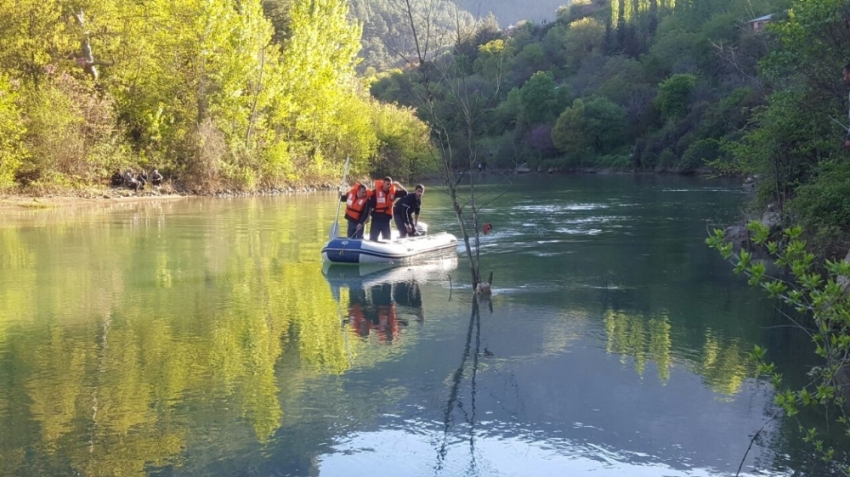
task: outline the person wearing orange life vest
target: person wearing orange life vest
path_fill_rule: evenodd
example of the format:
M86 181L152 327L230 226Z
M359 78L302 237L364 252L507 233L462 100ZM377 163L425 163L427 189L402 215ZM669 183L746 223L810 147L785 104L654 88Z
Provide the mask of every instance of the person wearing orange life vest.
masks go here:
M348 238L362 239L364 235L365 224L369 219L369 214L371 207L371 193L364 184L355 183L350 191L341 195L340 201L346 203L346 208L345 217L348 223L347 234Z
M400 183L392 181L391 177L387 176L382 180L376 180L371 200L372 211L371 215L372 219L372 223L370 229L370 240L377 241L380 234L386 240L390 240L391 236L391 220L393 216L393 204L395 200L405 196L409 193Z

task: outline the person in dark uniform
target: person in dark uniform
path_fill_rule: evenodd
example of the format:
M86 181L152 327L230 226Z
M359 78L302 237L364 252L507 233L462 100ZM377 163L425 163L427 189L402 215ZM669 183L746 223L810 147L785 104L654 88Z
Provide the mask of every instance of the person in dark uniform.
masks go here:
M117 187L123 185L124 180L119 168L112 176L111 179L111 185Z
M345 218L348 223L347 238L363 239L364 235L365 225L369 218L369 214L371 207L371 203L370 199L372 194L364 184L355 183L351 190L347 193L341 195L341 201L346 203L346 207Z
M157 187L161 186L163 178L162 174L160 174L158 170L156 169L155 168L151 176L151 183L152 185Z
M132 170L128 170L124 175L124 185L128 188L134 191L138 191L140 184L134 176Z
M413 194L408 194L397 201L393 209L393 217L401 238L418 235L416 228L421 207L421 199L424 193L424 186L418 183Z
M136 179L139 183L140 187L139 188L143 190L147 182L148 177L144 170L142 170L137 174Z
M386 240L391 240L391 227L390 223L393 213L393 204L396 199L406 196L408 193L401 184L392 181L391 177L387 176L382 180L375 181L375 185L372 196L371 201L372 212L371 213L372 221L370 229L370 240L377 241L380 234Z

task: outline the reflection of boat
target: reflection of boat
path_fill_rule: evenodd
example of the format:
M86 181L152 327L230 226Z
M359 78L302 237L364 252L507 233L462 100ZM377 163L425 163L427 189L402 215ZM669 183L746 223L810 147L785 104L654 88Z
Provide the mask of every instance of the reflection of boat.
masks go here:
M367 264L354 267L331 264L324 264L323 272L330 285L333 296L339 303L341 296L342 288L347 288L348 298L347 322L355 334L362 337L375 335L380 342L391 342L398 338L400 328L407 325L411 317L417 321L425 320L420 283L442 279L458 266L457 256L411 266L400 267L387 264Z
M322 249L323 262L346 264L381 263L410 263L435 255L456 254L457 238L452 234L444 232L434 234L427 234L415 237L397 238L384 242L375 242L367 240L339 237L331 239Z
M458 260L456 256L452 256L427 261L416 265L402 266L390 263L369 263L356 266L343 265L327 262L323 264L323 273L332 289L342 287L366 287L382 283L391 283L412 280L424 282L434 279L442 279L451 271L457 268Z

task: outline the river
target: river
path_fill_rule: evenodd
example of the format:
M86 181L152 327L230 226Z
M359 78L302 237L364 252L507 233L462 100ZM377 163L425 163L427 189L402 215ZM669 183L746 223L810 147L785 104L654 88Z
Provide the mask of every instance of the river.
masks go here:
M481 245L483 274L494 273L494 295L475 312L462 247L457 257L361 276L351 271L323 273L320 252L338 207L332 193L250 198L204 199L1 212L0 232L0 475L31 476L97 475L312 476L571 476L705 476L734 475L755 433L763 428L744 462L742 475L824 475L816 454L798 439L798 420L774 417L774 388L756 377L747 353L761 344L794 382L817 360L805 335L790 327L768 300L703 243L709 229L736 219L747 196L736 182L665 176L519 176L509 183L490 173L480 187L483 220L494 226ZM432 230L458 231L448 198L438 187L426 187L422 218Z

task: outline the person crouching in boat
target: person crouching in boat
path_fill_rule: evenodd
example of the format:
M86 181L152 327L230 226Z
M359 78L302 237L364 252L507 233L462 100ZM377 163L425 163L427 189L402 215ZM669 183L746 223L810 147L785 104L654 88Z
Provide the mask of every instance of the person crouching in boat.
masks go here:
M364 234L364 227L369 218L369 214L371 207L371 193L364 184L355 183L351 190L347 193L341 195L341 201L346 203L346 208L345 217L348 223L347 234L348 238L362 239Z
M397 228L402 238L409 236L414 236L418 235L416 228L421 207L421 199L424 192L424 185L418 184L415 188L414 194L408 194L397 201L393 209L393 217Z
M390 222L393 215L393 204L396 199L406 196L408 193L404 187L387 176L382 180L376 180L371 202L372 208L372 221L370 229L370 241L377 241L380 234L386 240L391 240L391 227Z

